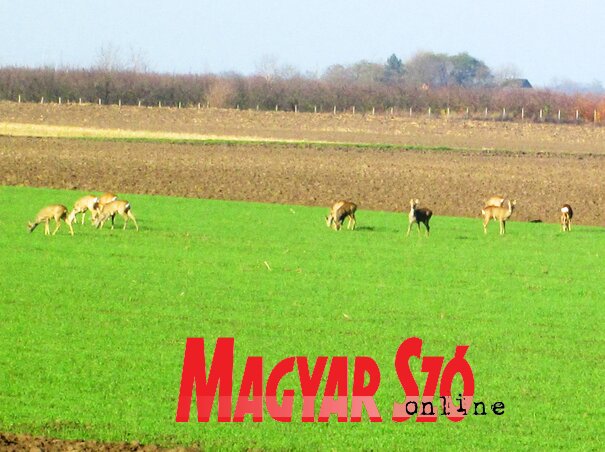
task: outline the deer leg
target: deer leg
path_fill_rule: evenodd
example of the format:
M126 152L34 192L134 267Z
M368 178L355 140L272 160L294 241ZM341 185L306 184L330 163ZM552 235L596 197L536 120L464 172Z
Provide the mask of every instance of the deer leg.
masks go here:
M49 219L48 219L46 220L45 221L45 230L44 234L46 235L50 235Z
M407 232L406 236L410 236L408 235L410 234L413 222L410 222L408 226Z
M136 219L130 210L129 210L127 214L130 219L134 222L136 230L138 231L139 229L138 225L136 221Z
M114 228L115 214L115 213L111 215L111 230L115 229Z
M128 215L126 213L122 213L120 214L124 221L123 230L125 230L127 226L128 219Z
M84 225L85 223L85 212L82 212L82 219L81 224Z
M426 236L429 237L430 233L430 228L428 220L425 224L426 228Z
M55 219L56 227L53 232L52 235L54 236L60 227L61 225L61 220L56 218Z

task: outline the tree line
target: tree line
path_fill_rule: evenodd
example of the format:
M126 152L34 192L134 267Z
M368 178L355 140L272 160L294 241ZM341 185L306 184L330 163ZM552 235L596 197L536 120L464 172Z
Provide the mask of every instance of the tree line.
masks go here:
M160 74L134 68L126 68L107 63L87 69L0 67L0 99L39 102L43 97L47 102L67 101L100 102L104 104L184 106L199 105L222 108L301 111L341 111L355 108L357 112L386 111L390 109L424 111L430 108L436 115L446 111L459 112L506 111L510 117L520 115L522 109L525 118L553 118L561 109L564 120L569 120L577 110L581 118L592 120L594 116L605 117L605 96L595 94L566 94L550 90L520 88L514 77L496 75L481 61L465 53L450 55L425 52L416 55L405 63L394 54L383 64L362 61L349 65L332 65L320 76L301 74L295 70L283 71L265 67L252 76L234 73L216 74Z

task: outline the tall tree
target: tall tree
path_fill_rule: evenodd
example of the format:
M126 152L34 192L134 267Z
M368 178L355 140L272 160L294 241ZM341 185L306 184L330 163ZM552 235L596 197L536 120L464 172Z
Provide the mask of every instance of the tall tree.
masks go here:
M405 68L403 64L401 59L397 57L397 55L393 53L387 60L384 69L384 81L388 83L396 82L401 80L405 72Z
M431 52L421 52L412 57L406 64L406 83L417 86L425 84L434 87L447 86L450 80L450 75L453 65L449 58L446 54L438 54Z
M451 82L457 85L467 87L486 85L493 81L493 77L490 70L484 62L477 59L465 52L450 57L451 64L452 64L450 76Z

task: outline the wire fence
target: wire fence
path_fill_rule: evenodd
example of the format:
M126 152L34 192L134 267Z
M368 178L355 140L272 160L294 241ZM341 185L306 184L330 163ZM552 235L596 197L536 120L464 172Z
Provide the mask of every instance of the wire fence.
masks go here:
M325 105L301 106L294 104L285 107L278 104L269 109L259 104L254 106L237 104L230 109L241 110L271 111L280 112L344 115L363 115L395 117L404 117L422 119L468 120L557 123L570 124L587 124L602 125L601 113L595 108L589 115L585 110L564 108L559 109L547 108L540 109L523 107L507 108L484 108L470 107L460 108L406 107L384 106L367 108L354 106L346 107L339 107L335 105ZM14 99L5 99L10 102L23 103L54 104L59 105L102 106L172 109L197 109L226 108L222 106L213 106L208 102L204 103L182 102L151 102L139 100L135 103L130 102L124 103L120 98L114 103L104 103L101 98L91 99L78 98L74 99L58 97L50 98L41 97L37 102L23 95L19 95Z

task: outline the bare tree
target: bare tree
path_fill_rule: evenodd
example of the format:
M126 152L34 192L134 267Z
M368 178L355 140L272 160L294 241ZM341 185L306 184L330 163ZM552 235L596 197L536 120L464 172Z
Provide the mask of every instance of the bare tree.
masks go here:
M499 67L494 72L494 77L497 83L501 83L507 80L516 79L522 78L523 76L520 70L516 65L510 63Z
M142 49L136 49L132 47L130 49L130 54L127 66L130 71L137 73L149 73L149 65L147 57L145 53Z
M264 78L268 81L270 81L276 78L278 70L278 60L276 56L272 55L263 55L260 60L260 61L256 63L256 73Z

